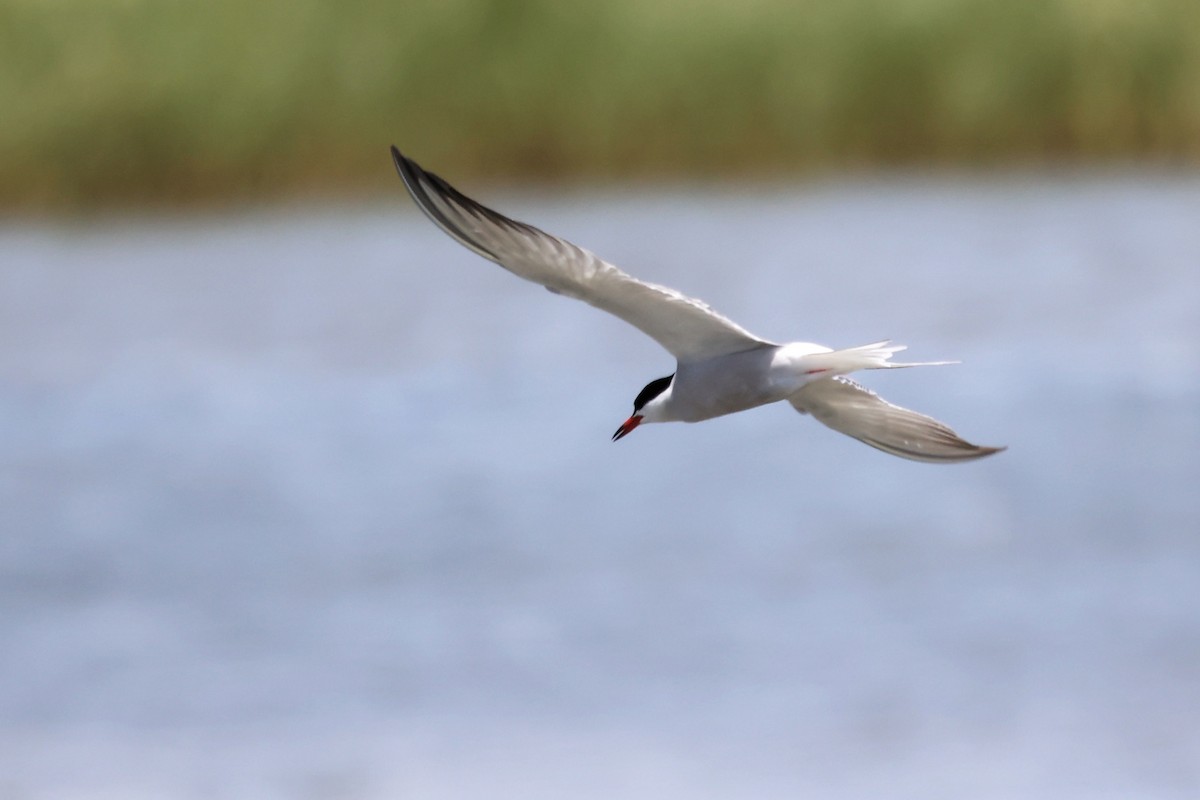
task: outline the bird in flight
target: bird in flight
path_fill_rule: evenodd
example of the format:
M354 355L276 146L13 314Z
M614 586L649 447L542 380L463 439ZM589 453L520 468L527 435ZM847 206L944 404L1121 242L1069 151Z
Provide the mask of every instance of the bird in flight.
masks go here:
M890 357L906 347L882 342L838 350L807 342L779 344L759 338L703 303L673 289L639 280L577 245L491 210L461 193L443 179L423 169L393 146L391 151L397 171L418 207L440 228L459 243L518 276L611 313L650 336L677 359L675 373L649 382L635 397L632 412L611 438L619 440L644 423L675 421L696 422L784 400L829 427L887 453L917 461L945 463L977 459L1005 449L972 444L935 419L890 403L845 376L858 370L940 365L954 362L895 363Z

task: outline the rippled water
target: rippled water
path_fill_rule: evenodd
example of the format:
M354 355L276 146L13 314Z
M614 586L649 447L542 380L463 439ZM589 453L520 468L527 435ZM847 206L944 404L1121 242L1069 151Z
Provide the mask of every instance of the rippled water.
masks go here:
M402 196L376 209L291 209L224 217L0 225L0 797L11 798L961 798L1196 798L1200 787L1200 179L1135 175L874 181L785 188L542 197L483 193L503 210L576 240L637 274L700 296L762 336L848 346L894 336L918 359L963 358L964 365L865 376L887 398L943 418L970 439L1011 449L978 464L938 467L891 459L777 405L695 426L647 426L616 445L608 440L642 384L673 369L656 345L607 316L514 279L441 236Z

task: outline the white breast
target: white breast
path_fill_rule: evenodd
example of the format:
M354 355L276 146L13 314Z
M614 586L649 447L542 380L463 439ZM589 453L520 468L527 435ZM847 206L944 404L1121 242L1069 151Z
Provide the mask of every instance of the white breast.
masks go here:
M673 419L688 422L696 422L782 400L795 391L779 384L774 373L778 346L769 346L688 364L680 364L673 383L670 410Z

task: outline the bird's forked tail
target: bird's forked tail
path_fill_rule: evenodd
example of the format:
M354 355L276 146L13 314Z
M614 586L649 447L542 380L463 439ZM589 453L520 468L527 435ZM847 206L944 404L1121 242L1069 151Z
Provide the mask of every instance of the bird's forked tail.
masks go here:
M960 363L955 361L907 362L895 362L890 360L895 353L908 349L905 345L892 344L888 341L879 341L871 344L850 348L806 355L805 362L812 364L812 372L823 372L827 371L833 375L844 374L866 369L884 369L947 365Z

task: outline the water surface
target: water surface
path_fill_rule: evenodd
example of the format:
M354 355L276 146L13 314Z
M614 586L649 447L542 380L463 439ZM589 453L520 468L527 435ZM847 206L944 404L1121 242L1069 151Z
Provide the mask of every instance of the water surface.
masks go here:
M1200 782L1200 180L1136 175L868 181L790 188L486 198L507 212L574 239L637 274L699 296L762 336L851 346L893 336L918 360L962 358L962 366L870 374L864 381L889 399L943 418L970 439L1011 449L977 464L937 467L887 457L777 405L698 425L647 426L616 445L608 439L644 383L673 369L657 345L604 314L515 279L441 236L401 195L381 208L283 209L186 220L156 218L0 226L0 796L18 798L869 798L1195 798Z

